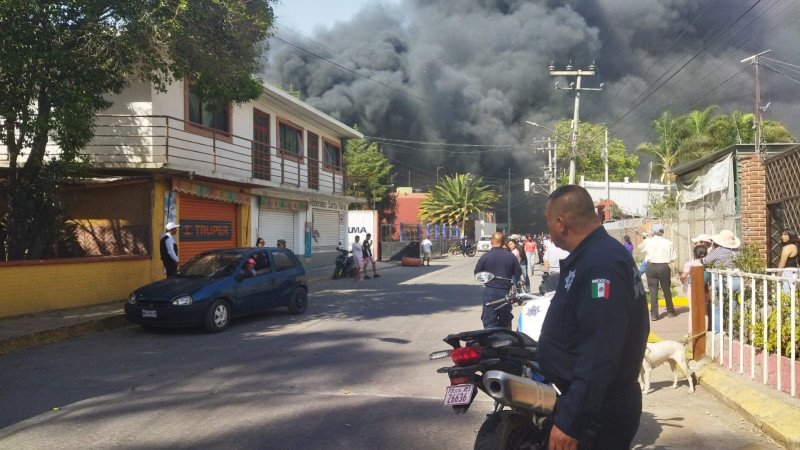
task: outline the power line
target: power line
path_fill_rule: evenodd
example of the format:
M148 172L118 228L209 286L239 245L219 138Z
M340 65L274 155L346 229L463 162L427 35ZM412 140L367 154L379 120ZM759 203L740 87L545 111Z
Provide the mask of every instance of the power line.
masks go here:
M720 37L737 23L758 4L763 0L755 0L757 1L740 15L730 24L705 45L693 56L676 71L657 87L609 126L609 129L613 127L637 108L641 104L651 96L693 61ZM669 72L670 69L665 73Z

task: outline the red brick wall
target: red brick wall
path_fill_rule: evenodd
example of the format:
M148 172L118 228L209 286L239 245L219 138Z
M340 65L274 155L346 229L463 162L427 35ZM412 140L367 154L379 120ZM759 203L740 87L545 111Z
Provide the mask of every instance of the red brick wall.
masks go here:
M758 245L759 252L763 258L767 259L767 216L766 193L766 181L764 163L757 155L740 155L738 159L738 170L741 193L742 243L754 243Z

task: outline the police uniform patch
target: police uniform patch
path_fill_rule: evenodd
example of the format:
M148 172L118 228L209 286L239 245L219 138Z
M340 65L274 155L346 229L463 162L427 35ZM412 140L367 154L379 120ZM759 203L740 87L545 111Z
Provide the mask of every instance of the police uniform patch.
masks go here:
M610 297L610 281L606 279L593 279L592 282L592 298L596 299L600 298L609 299Z
M575 276L575 270L571 270L565 280L565 289L568 291L570 289L571 285L574 280Z

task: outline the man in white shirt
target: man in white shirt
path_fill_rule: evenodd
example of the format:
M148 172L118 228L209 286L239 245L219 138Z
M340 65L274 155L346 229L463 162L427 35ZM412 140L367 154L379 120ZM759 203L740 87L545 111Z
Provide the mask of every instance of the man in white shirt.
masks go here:
M360 243L360 236L356 235L354 239L354 243L352 245L352 252L354 260L354 281L360 281L360 269L363 264L363 258L362 247Z
M560 264L561 260L565 259L569 256L569 252L558 247L551 241L547 239L545 251L543 256L544 272L548 272L548 277L544 280L545 290L547 292L554 291L557 287L560 274Z
M645 253L647 283L650 294L650 314L652 322L658 320L658 289L660 285L664 295L668 318L677 316L672 302L671 289L671 270L669 264L678 258L673 243L663 237L664 229L663 224L656 224L651 227L653 236L645 240L638 246L638 250Z
M425 264L426 259L428 263L427 265L430 266L431 252L432 243L427 236L421 243L421 246L423 254L422 261L422 265L426 265Z

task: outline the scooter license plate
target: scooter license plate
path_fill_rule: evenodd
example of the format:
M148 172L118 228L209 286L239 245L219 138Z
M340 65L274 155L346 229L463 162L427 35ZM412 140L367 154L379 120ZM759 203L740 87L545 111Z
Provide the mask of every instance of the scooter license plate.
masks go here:
M465 384L461 385L447 386L444 401L444 406L465 405L470 404L472 400L472 396L475 386L471 384Z

